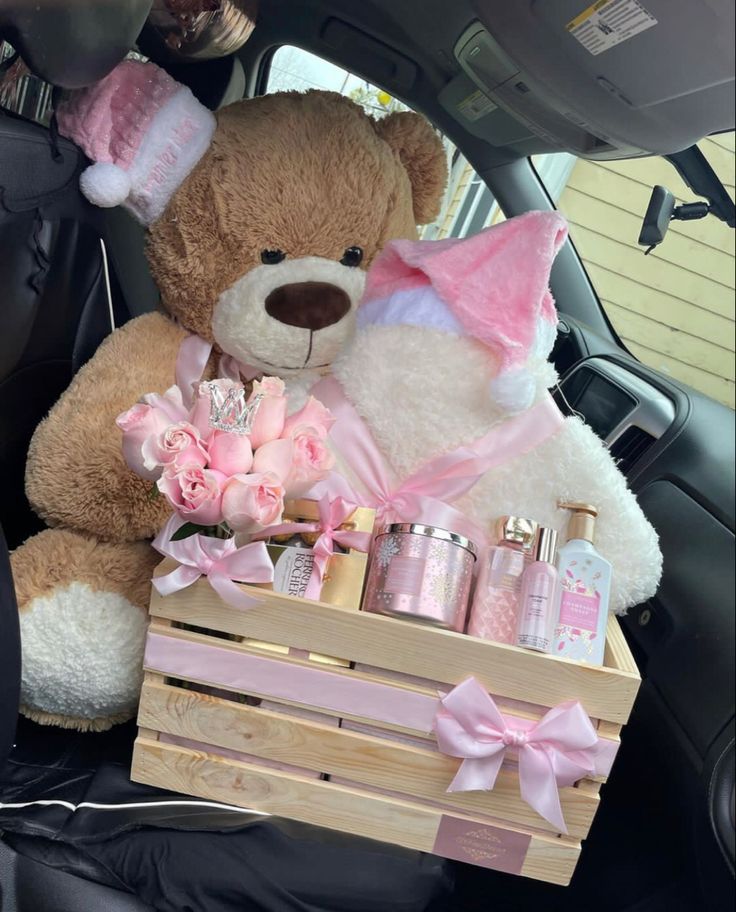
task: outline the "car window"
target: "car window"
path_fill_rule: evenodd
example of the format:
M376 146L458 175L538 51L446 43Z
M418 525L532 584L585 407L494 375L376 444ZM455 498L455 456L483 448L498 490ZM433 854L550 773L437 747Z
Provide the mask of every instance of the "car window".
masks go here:
M629 351L645 363L734 408L734 231L712 215L698 221L672 223L662 244L646 257L637 240L653 185L662 184L674 193L679 204L697 199L668 162L658 157L617 161L589 161L563 156L548 156L532 161L547 184L542 166L549 168L549 158L571 159L562 186L558 183L551 194L570 224L571 235L608 316ZM734 191L734 132L706 138L700 147L733 198Z
M360 77L309 52L293 46L282 46L276 50L271 59L266 88L266 92L287 91L306 91L310 89L320 89L338 92L350 98L363 106L367 113L376 118L380 118L396 110L410 110L407 106L381 88L370 83ZM419 227L420 236L426 238L455 236L456 215L462 193L467 183L465 172L467 163L449 139L443 137L451 175L438 219L432 224Z

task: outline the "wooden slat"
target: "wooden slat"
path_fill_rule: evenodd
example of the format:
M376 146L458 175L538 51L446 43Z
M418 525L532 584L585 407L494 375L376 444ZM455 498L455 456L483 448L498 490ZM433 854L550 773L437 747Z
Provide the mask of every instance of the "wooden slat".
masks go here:
M733 409L736 402L735 387L734 382L697 369L657 352L652 351L635 340L624 337L623 337L629 351L644 363L698 390L727 405Z
M425 731L383 721L379 723L373 718L351 713L344 709L340 711L295 700L262 692L251 682L245 690L222 683L213 684L211 680L197 677L190 668L185 676L187 681L234 694L251 696L301 710L315 711L324 715L348 720L374 729L378 724L383 729L414 738L425 740L429 737ZM197 632L182 629L158 628L158 619L153 618L150 628L152 632L193 643L225 649L248 656L252 655L267 656L287 666L308 667L314 668L314 663L308 660L284 654L265 653L253 647L248 641L241 643L220 640ZM432 686L405 679L406 675L393 675L379 669L372 671L341 666L331 666L321 669L334 675L338 688L340 677L380 684L414 693L418 693L434 699L438 688L449 686L441 683ZM494 699L500 711L506 715L532 721L539 721L549 708L520 701L509 700L494 694ZM621 724L593 718L592 722L604 738L618 743ZM144 677L153 677L162 684L166 682L165 675L152 675L147 671Z
M632 257L637 256L640 262L632 261L632 266L640 272L645 272L649 263L643 257L643 250L637 243L641 225L641 218L570 187L565 192L565 198L561 205L569 220L576 225L592 230L624 245L631 250ZM723 285L734 288L734 256L701 243L689 236L674 232L668 234L666 239L656 250L659 269L666 263L706 278L710 277Z
M675 169L658 157L639 159L611 161L605 163L612 171L639 181L651 187L657 184L663 184L679 197L691 200L697 197L686 186ZM705 154L722 182L728 186L734 186L734 154L726 149L720 148L718 144L712 143L705 150Z
M608 300L606 293L600 293L604 308L619 333L623 337L636 339L642 345L701 370L734 381L734 353L716 342L706 341L653 321L646 315L635 313Z
M274 712L217 699L166 685L144 685L138 723L151 729L219 747L235 750L280 763L288 763L366 785L438 803L464 813L482 815L506 821L518 826L557 832L553 826L535 813L521 798L516 769L502 769L492 792L447 793L446 789L457 771L460 761L432 750L360 733L338 729ZM582 838L588 833L599 800L576 788L561 789L561 804L570 835Z
M605 650L605 664L609 666L629 673L638 674L638 667L631 652L618 619L615 615L609 613L607 628Z
M549 707L570 699L580 700L591 717L622 723L627 720L639 686L639 674L614 669L594 667L464 635L365 612L353 612L308 600L246 586L242 588L263 600L262 604L241 613L227 608L204 579L183 591L164 597L152 592L151 615L316 652L335 653L356 662L431 679L441 678L449 684L458 684L472 674L492 693ZM438 656L442 656L442 669L437 668Z
M700 306L698 301L688 301L646 286L631 278L590 262L585 265L598 294L601 298L617 306L698 338L713 342L733 352L736 347L734 335L734 320L714 313Z
M703 308L727 318L733 319L733 289L723 284L671 263L662 263L656 250L648 257L643 257L643 248L637 248L635 239L628 245L611 239L602 233L572 222L571 237L585 263L591 262L627 277L635 276L639 283L682 299L695 301Z
M386 841L420 851L432 852L443 815L441 810L330 783L230 760L226 761L179 746L159 743L140 737L135 744L132 777L135 781L289 818L369 838ZM579 855L580 844L573 840L532 834L521 872L524 876L560 884L568 883ZM456 815L471 824L477 821L466 815ZM508 832L524 832L517 828L505 827Z
M605 162L589 162L580 160L576 165L561 198L560 209L572 218L578 205L588 205L573 194L568 195L569 189L633 215L640 226L650 199L652 185L642 183L616 172ZM715 217L685 223L676 221L671 223L668 230L668 239L674 234L717 249L733 258L735 241L733 230ZM682 196L678 198L678 202L691 202L695 196L681 183ZM667 184L667 177L675 171L665 164L660 184ZM612 230L609 235L618 240L630 240L630 233L625 237L619 237Z

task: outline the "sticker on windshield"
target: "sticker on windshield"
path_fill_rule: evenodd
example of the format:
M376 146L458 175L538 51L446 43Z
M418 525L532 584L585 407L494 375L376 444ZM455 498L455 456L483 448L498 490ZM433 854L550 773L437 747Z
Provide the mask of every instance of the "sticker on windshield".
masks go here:
M592 55L598 55L648 29L656 25L659 21L636 0L598 0L566 25L567 31Z

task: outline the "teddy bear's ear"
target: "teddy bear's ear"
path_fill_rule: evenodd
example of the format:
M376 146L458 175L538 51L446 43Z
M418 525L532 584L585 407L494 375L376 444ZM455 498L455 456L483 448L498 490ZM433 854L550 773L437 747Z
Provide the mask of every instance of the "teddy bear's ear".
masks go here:
M439 136L426 119L411 111L393 112L376 122L376 129L380 137L394 150L408 174L412 189L414 215L417 224L428 224L438 216L447 178L446 154Z

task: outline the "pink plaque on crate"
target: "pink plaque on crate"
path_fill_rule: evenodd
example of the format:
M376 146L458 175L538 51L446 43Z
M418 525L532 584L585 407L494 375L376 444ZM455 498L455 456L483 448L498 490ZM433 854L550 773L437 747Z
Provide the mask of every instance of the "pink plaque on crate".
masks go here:
M531 837L524 834L443 814L436 836L433 851L439 856L472 864L511 874L520 874L525 860Z

